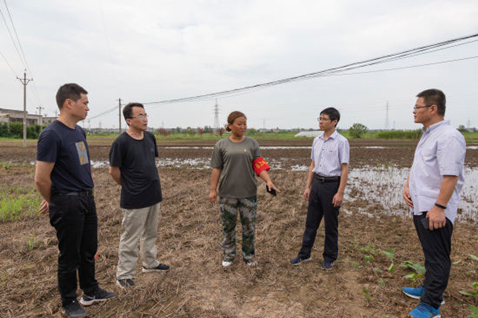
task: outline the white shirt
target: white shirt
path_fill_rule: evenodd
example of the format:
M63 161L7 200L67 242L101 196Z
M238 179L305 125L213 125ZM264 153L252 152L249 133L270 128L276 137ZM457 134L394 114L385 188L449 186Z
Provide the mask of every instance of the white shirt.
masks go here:
M313 142L311 154L311 158L314 162L314 166L313 173L323 176L329 177L340 176L342 171L342 164L349 163L349 157L350 149L348 140L336 131L327 139L324 139L323 134L315 138Z
M462 134L450 125L450 121L446 120L435 124L423 130L423 134L418 144L415 152L414 161L410 172L409 187L410 193L414 206L413 210L415 215L419 215L432 209L437 199L444 175L458 176L458 182L445 210L445 216L453 223L457 215L457 210L461 191L464 181L464 162L466 150L466 143Z

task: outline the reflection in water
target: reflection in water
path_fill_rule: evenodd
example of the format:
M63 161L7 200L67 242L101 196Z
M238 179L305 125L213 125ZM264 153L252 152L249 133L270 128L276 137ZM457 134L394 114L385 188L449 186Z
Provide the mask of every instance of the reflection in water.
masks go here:
M355 210L353 202L360 202L360 212L372 216L377 216L368 212L375 211L377 206L381 207L381 211L388 215L412 215L411 209L405 204L402 196L403 192L403 188L410 170L409 168L386 167L365 167L361 168L350 169L349 181L346 190L346 199ZM465 183L462 190L457 219L461 221L468 219L478 222L478 193L476 189L478 182L478 168L465 168ZM365 207L363 203L366 202Z

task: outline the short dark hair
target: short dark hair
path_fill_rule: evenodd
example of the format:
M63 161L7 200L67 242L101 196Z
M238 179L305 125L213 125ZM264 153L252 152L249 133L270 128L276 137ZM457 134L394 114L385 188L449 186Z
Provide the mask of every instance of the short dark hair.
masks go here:
M133 112L132 108L135 107L140 107L144 109L144 105L140 103L128 103L123 109L123 115L125 120L128 119L132 118L132 112Z
M438 89L427 89L417 94L417 97L422 97L427 105L436 105L438 109L438 114L442 116L446 115L445 114L446 108L446 97L444 93L440 90Z
M337 120L337 124L340 120L340 115L339 111L336 108L330 107L321 111L320 115L324 114L328 115L330 120L332 121ZM335 127L337 125L336 123Z
M88 92L83 88L79 85L74 83L67 83L60 87L57 92L56 97L57 104L59 109L61 110L64 104L67 99L70 99L76 102L78 100L81 98L81 94L88 94Z

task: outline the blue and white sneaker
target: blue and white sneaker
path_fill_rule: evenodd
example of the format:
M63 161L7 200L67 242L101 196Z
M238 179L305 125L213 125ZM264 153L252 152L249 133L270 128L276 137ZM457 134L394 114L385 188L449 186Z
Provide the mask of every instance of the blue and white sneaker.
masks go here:
M433 307L423 302L420 302L419 305L408 314L408 317L417 318L441 318L440 309L436 309Z
M422 287L424 286L420 286L415 288L409 287L403 287L402 290L404 294L411 298L416 299L420 299L425 293L425 289ZM441 304L443 305L445 303L443 295L442 296L442 300Z

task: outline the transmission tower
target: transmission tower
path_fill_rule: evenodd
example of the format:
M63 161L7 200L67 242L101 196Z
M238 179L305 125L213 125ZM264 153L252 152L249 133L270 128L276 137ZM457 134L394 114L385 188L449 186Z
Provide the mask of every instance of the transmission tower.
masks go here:
M220 130L219 129L219 107L216 98L216 102L214 108L214 126L213 126L216 131Z
M386 107L386 111L385 126L385 130L389 130L389 104L387 100Z

